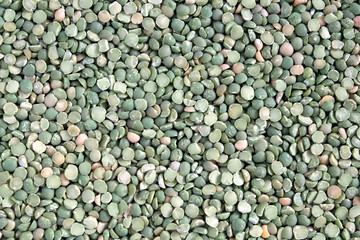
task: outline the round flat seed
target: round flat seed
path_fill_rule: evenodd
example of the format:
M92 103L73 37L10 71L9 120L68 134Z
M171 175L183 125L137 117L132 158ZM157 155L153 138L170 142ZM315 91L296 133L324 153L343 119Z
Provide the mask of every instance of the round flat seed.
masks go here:
M32 145L32 148L34 152L40 154L46 151L46 146L43 142L39 141L35 141Z
M11 152L14 156L18 156L22 155L26 152L26 148L25 144L21 143L23 142L19 142L14 144L11 146Z
M251 211L251 205L249 203L248 204L246 200L241 200L238 204L237 208L239 212L244 213L250 213Z
M224 200L227 204L231 205L235 205L237 202L237 196L235 192L231 191L227 192L226 192L224 196Z
M137 35L133 33L129 33L125 38L125 40L124 40L126 45L129 47L135 47L137 45L139 40Z
M125 171L121 171L120 173L119 171L118 180L119 182L126 185L130 183L131 181L131 176L129 172Z
M93 191L89 190L84 190L82 193L81 198L82 196L82 201L85 203L90 203L94 202L95 198L95 193Z
M84 225L83 225L79 223L75 223L71 225L70 231L71 235L76 236L80 236L84 234L85 230L85 229Z
M325 228L325 235L330 238L335 238L339 235L340 231L339 227L336 225L332 223L329 223Z
M15 177L11 179L9 185L11 189L16 191L21 189L23 186L23 180L21 178Z
M131 223L131 228L136 232L142 231L143 230L145 225L143 220L140 218L134 218Z
M262 235L263 231L261 227L262 226L257 225L253 225L250 229L249 234L253 237L260 237Z
M342 192L342 191L338 186L334 185L330 186L327 190L327 193L328 197L333 199L337 199L341 196Z
M19 82L14 80L10 80L6 85L6 91L9 93L16 93L18 90L20 86Z
M18 112L18 108L14 103L10 102L6 103L3 106L4 113L9 116L13 116Z
M73 63L70 61L63 61L62 63L61 61L60 68L63 72L65 74L69 74L73 72Z
M192 204L190 204L186 206L185 211L186 215L191 218L193 218L197 217L199 213L199 209L196 205Z
M346 101L344 100L348 99L349 96L345 88L341 87L338 87L335 91L335 95L338 100L341 101Z
M278 211L276 207L277 206L270 205L266 207L264 213L265 217L269 219L270 220L275 219L277 217L277 213Z
M255 93L253 88L249 86L245 86L241 88L241 97L246 100L250 101L251 100L255 97Z
M241 105L239 104L231 104L229 107L228 113L229 111L229 117L233 119L235 119L239 118L242 113L243 109Z
M61 185L61 181L59 176L55 175L52 175L46 179L46 186L47 188L56 189L60 187Z
M65 177L69 180L76 180L78 176L78 169L75 165L71 164L69 164L65 170L64 173Z
M103 122L105 120L106 110L104 108L100 107L95 107L93 108L92 108L91 112L91 116L93 120L99 123Z

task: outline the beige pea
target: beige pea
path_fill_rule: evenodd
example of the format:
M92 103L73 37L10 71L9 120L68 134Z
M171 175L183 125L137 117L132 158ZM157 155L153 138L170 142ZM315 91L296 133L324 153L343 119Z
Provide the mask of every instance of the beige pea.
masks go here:
M339 128L339 130L338 130L340 135L343 139L347 139L347 134L345 129L343 128Z
M97 61L97 65L101 67L105 67L107 63L107 61L108 61L106 56L103 54L102 54L95 60Z
M354 26L359 28L360 26L360 15L358 16L357 16L353 18Z
M304 58L303 54L300 53L302 52L295 52L292 56L292 57L294 61L295 65L301 65L303 62Z
M99 222L97 228L96 227L97 231L97 232L101 233L102 232L108 227L108 223Z
M21 141L17 138L15 137L14 137L10 139L8 143L8 144L10 147L15 144Z
M360 63L360 55L358 55L360 54L356 55L356 62L355 60L354 65L356 63ZM354 47L354 49L355 49L355 48Z
M263 230L261 237L265 239L270 237L270 233L268 231L268 227L269 226L265 225L260 226L262 227L262 232Z
M330 186L327 190L327 193L328 197L333 199L337 199L341 196L342 192L342 190L340 189L341 188L335 185Z
M83 134L79 134L76 139L75 141L76 145L84 145L86 140L88 139L88 137L86 133L81 133Z
M118 168L118 163L116 160L112 166L111 165L111 170L114 171Z
M74 23L78 22L78 21L80 18L82 13L80 12L82 11L76 11L73 16L72 19L72 20Z
M283 206L290 206L292 204L292 200L291 198L283 197L281 198L279 198L279 203Z
M195 108L191 106L188 106L184 108L184 111L187 112L196 112Z
M69 87L66 91L67 95L70 100L74 99L76 94L76 89L73 87Z
M318 157L320 162L320 164L325 165L327 165L329 162L329 157L327 155L323 155Z
M241 3L237 6L237 7L235 11L235 13L239 14L241 11L243 7Z
M276 99L276 103L278 103L279 104L282 99L282 98L284 94L284 92L278 92L275 99Z
M258 51L262 50L263 46L263 42L259 39L255 39L254 44L256 48Z
M185 75L189 75L192 71L192 66L191 68L189 64L188 63L185 69L184 67L184 71L186 69L185 73L183 74Z
M217 87L216 92L217 96L221 96L226 92L227 88L227 86L223 84L221 84L221 85Z
M44 87L43 88L43 93L46 94L50 92L51 88L49 83L45 83Z
M30 60L32 56L32 55L31 51L27 48L28 49L24 49L23 52L26 57L27 60ZM25 62L27 62L26 60Z
M273 25L274 27L277 31L281 31L282 27L283 26L279 23L274 23Z
M125 218L130 215L131 211L132 204L130 203L127 210L124 214L124 216Z
M227 64L223 64L221 65L220 66L221 70L223 71L228 69L231 67Z
M243 71L244 67L245 66L241 63L235 63L233 66L233 70L235 74L239 74Z
M111 14L115 15L121 12L122 8L121 4L116 1L115 1L110 4L109 5L109 10Z
M261 9L259 13L263 16L266 17L268 17L269 14L267 10L263 8L264 9Z
M66 110L68 106L68 102L64 99L60 99L56 104L55 108L57 111L62 112Z
M282 33L283 32L285 36L289 36L293 34L294 30L294 26L293 26L290 24L285 24L282 29Z
M160 138L160 143L165 145L169 145L171 142L171 138L169 137L164 137Z
M101 204L101 195L99 194L95 196L95 201L94 201L96 205L100 206Z
M302 4L306 4L307 2L307 0L294 0L293 5L293 6L297 6Z
M80 131L79 127L75 125L72 125L68 127L67 131L70 136L75 137L79 135Z
M42 169L41 172L41 176L46 179L47 178L53 175L53 171L50 167L46 167Z
M104 167L99 167L95 169L93 173L94 179L103 179L105 175L105 171L106 171Z
M41 154L46 151L46 145L40 141L36 141L32 144L32 148L34 151L35 152L39 154Z
M248 145L248 144L247 140L240 140L235 143L235 147L238 151L242 151L245 150Z
M143 17L141 13L137 12L138 13L133 14L131 18L131 22L134 24L141 24L143 20Z
M303 74L304 70L304 67L301 65L294 65L290 68L290 72L292 75L296 75L297 76Z
M326 63L327 62L323 59L315 59L314 63L314 67L317 69L321 69L325 67Z
M355 223L351 222L348 222L345 224L346 230L347 228L352 235L355 231L356 229L356 227ZM355 198L357 198L356 196Z
M64 174L61 174L60 177L61 182L61 186L65 186L64 187L69 185L70 183L70 181L66 178Z
M218 185L217 187L216 185L216 192L223 192L224 190L224 188L223 187Z
M172 198L172 196L170 196L166 195L164 202L166 203L170 203L170 202Z
M128 141L132 143L136 143L140 141L140 136L135 133L131 132L128 132L127 137Z
M53 16L55 16L55 20L59 22L62 22L65 18L65 9L63 8L59 8L59 9L55 11L55 15Z
M318 18L320 25L320 26L324 26L328 23L325 22L325 16L323 15Z
M259 111L259 115L262 120L266 120L265 121L270 119L270 112L269 108L265 107L262 107Z
M57 165L60 165L64 163L65 161L65 156L60 152L55 152L52 157L52 161Z
M131 174L128 172L124 170L125 171L120 171L118 175L118 181L123 184L128 185L131 181Z
M281 55L276 55L272 57L271 61L275 67L278 67L282 64L283 58Z
M177 172L178 170L179 172L180 166L180 162L172 162L170 166L170 168Z
M331 3L332 4L336 6L338 8L342 7L341 6L341 2L339 1L332 0Z
M259 62L265 62L265 61L260 51L257 51L255 57L256 55L256 60Z
M63 86L63 82L59 80L53 80L49 83L51 84L51 88L53 89L62 88Z
M286 42L282 44L280 48L280 53L284 56L290 56L292 55L294 51L293 46L288 42Z
M110 21L111 17L111 16L109 12L105 10L101 10L98 14L98 17L101 22L106 23Z
M356 206L360 206L360 197L359 196L355 196L353 200L353 205Z
M45 231L45 230L41 228L38 228L34 230L33 233L34 240L39 240L43 238Z
M348 91L349 93L354 94L358 91L358 86L354 86L351 90Z

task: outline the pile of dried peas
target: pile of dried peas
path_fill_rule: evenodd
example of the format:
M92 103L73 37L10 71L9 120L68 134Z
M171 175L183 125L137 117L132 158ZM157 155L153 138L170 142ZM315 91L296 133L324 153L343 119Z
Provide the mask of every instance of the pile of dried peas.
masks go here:
M39 240L77 240L100 239L142 240L300 239L360 239L360 194L359 190L360 148L360 74L360 3L356 0L133 0L0 0L0 239Z

